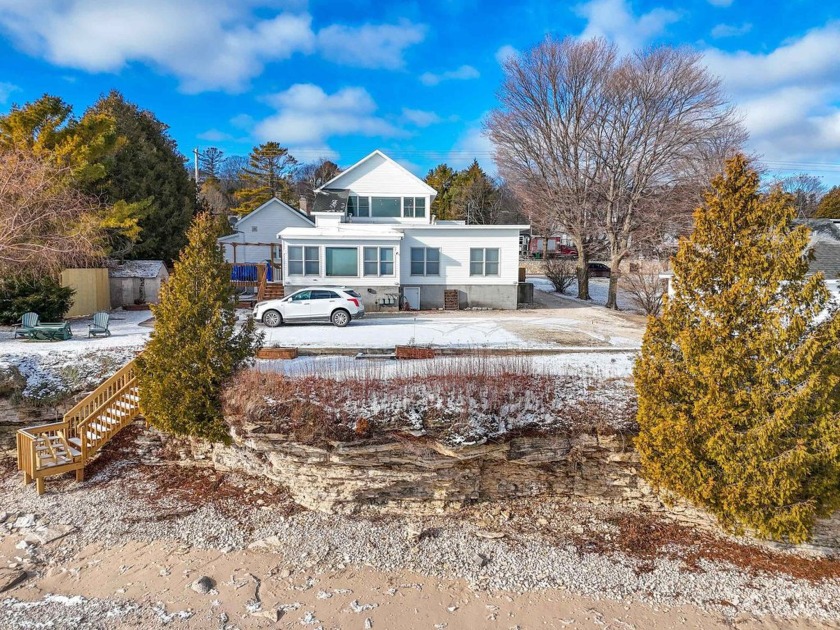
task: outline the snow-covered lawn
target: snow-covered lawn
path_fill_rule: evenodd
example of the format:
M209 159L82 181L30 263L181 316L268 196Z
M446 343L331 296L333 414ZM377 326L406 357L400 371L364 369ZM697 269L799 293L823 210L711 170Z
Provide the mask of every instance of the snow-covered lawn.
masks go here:
M565 293L561 294L564 298L571 299L586 304L591 304L603 306L607 302L609 286L609 278L590 278L589 283L590 301L577 300L577 282L573 281ZM555 285L545 276L529 276L526 281L533 284L536 290L548 293L555 293ZM620 310L644 314L631 300L626 292L619 288L617 299Z
M93 323L92 318L71 320L73 338L66 341L35 341L13 338L13 334L10 330L0 331L0 355L12 354L85 353L105 349L132 347L140 348L146 343L152 331L151 325L142 325L153 317L149 311L125 311L121 310L112 311L109 326L111 337L88 338L88 326Z

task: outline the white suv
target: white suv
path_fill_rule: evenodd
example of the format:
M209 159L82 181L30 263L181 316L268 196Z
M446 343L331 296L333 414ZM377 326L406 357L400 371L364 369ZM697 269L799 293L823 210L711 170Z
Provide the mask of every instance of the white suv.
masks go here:
M339 327L344 327L353 319L364 317L365 312L360 293L345 287L313 287L299 290L283 299L258 302L253 311L254 318L269 327L276 327L288 322L311 321L328 321Z

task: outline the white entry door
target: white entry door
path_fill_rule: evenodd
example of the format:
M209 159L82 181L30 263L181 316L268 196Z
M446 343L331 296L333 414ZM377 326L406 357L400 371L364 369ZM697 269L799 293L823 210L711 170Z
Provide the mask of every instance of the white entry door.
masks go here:
M408 305L411 310L420 310L420 287L403 287L403 294Z

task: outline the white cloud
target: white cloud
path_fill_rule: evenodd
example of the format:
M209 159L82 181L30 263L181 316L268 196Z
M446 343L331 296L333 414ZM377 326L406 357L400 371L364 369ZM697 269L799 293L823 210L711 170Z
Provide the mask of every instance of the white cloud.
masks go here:
M616 44L620 50L627 52L643 47L651 40L665 31L666 27L680 18L677 12L660 8L656 8L636 18L626 0L592 0L576 7L576 13L587 20L587 24L581 35L582 38L602 37Z
M19 86L8 82L0 82L0 104L5 104L13 93L20 90Z
M59 66L76 68L91 72L115 72L136 60L179 77L183 91L194 92L211 89L242 90L251 78L261 73L265 63L289 58L294 52L311 50L315 43L307 14L280 13L263 20L251 20L249 3L232 4L219 0L124 0L120 3L97 0L19 2L15 0L0 0L0 26L25 52L42 57Z
M404 67L404 49L421 42L425 37L427 27L406 21L402 21L397 24L367 24L357 27L342 25L332 25L319 31L317 37L318 47L325 58L338 64L364 68L375 68L396 69Z
M92 72L117 72L130 63L139 62L178 78L183 91L192 93L219 89L234 92L244 90L252 79L262 73L267 63L286 60L296 53L319 53L335 63L365 67L398 68L403 64L402 55L405 48L424 39L425 27L403 22L394 25L328 26L315 33L312 27L312 19L300 2L279 2L275 0L245 0L234 2L222 0L34 0L0 0L0 33L6 33L17 47L31 55L43 58L56 65Z
M495 56L496 61L502 66L507 60L520 54L520 51L511 45L503 45L496 51Z
M705 51L706 63L711 71L724 78L731 90L765 89L769 86L777 86L789 83L821 85L827 81L838 82L837 61L840 56L840 21L808 32L805 36L787 43L766 54L740 51L732 53L714 49Z
M292 149L295 155L307 153L321 157L336 157L335 152L326 144L330 137L357 135L372 137L391 137L403 135L403 132L384 119L375 114L377 106L370 94L362 87L345 87L329 95L319 86L312 84L296 84L284 91L268 96L263 100L277 109L277 113L257 123L252 133L261 141L275 140Z
M448 80L466 80L478 78L480 74L478 70L472 66L468 65L463 65L456 69L436 74L429 72L424 73L420 77L420 81L427 86L433 86Z
M443 120L434 112L407 108L403 108L402 113L403 118L410 123L418 127L425 127L439 123Z
M725 87L744 116L744 123L750 134L750 148L765 158L769 165L796 162L823 164L840 161L840 79L836 60L840 55L840 23L834 22L813 30L796 39L788 41L768 53L730 52L714 49L705 50L705 59L710 70L722 78Z
M711 34L713 38L718 38L737 37L749 33L752 29L752 23L744 23L743 25L737 26L725 24L718 24L712 29Z

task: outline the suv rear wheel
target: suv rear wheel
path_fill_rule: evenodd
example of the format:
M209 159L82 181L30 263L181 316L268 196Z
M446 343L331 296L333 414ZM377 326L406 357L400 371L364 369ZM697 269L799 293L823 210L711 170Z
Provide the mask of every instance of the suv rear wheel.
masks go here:
M343 327L347 326L351 319L349 314L346 310L340 309L333 312L331 316L331 321L335 326L339 327Z
M278 311L274 310L267 310L263 315L262 320L265 325L272 328L279 326L283 323L282 315Z

